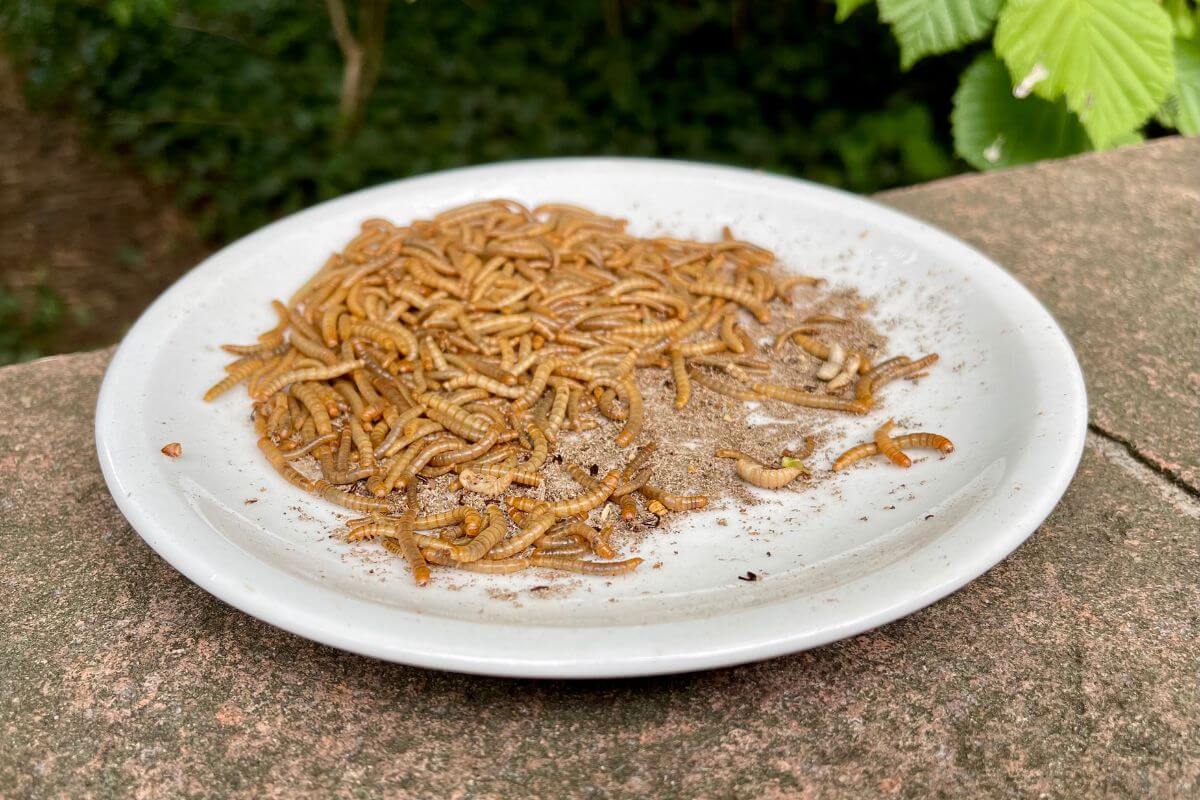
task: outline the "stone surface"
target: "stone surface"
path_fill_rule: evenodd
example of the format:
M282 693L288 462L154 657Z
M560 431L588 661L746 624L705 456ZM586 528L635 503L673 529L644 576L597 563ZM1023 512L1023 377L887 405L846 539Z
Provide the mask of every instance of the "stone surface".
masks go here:
M1195 796L1200 789L1200 499L1159 473L1185 398L1171 399L1158 418L1121 416L1134 456L1106 434L1092 434L1079 474L1058 508L1028 543L985 576L927 610L852 640L766 663L693 675L596 683L522 682L435 673L348 655L283 633L227 607L182 578L146 547L118 513L104 486L92 448L92 407L109 350L0 369L0 747L0 797L275 797L704 797ZM999 183L992 213L1021 219L1022 174L1048 193L1067 192L1117 163L1134 184L1177 143L1053 164L1057 180L1046 181L1042 168L936 184L903 194L902 203L962 234L972 223L953 219L953 208L982 206L991 180ZM1122 408L1107 391L1146 401L1129 375L1128 358L1107 358L1108 337L1091 335L1072 282L1091 287L1087 264L981 243L1023 274L1034 263L1061 271L1042 296L1072 330L1099 408ZM1110 270L1129 277L1113 297L1157 335L1165 298L1132 292L1146 255L1114 244ZM1195 339L1147 337L1171 364L1195 359ZM1097 328L1110 322L1107 294L1088 288ZM1060 218L1046 248L1081 234ZM1141 202L1152 207L1171 194L1146 182ZM1076 222L1099 236L1116 227L1085 215Z
M944 228L980 248L1012 272L1051 309L1076 348L1087 379L1093 426L1125 443L1161 471L1200 494L1200 449L1194 440L1200 425L1200 139L1172 138L1138 147L984 175L970 175L881 195L887 203Z

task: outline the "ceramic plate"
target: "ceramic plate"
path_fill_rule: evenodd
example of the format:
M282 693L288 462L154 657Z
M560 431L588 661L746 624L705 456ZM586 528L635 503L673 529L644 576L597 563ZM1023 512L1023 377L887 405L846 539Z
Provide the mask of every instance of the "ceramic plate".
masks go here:
M753 661L815 647L897 619L948 595L1000 561L1030 535L1063 494L1080 458L1086 430L1085 385L1070 346L1052 317L1021 285L988 258L939 230L866 200L796 180L728 168L653 160L573 159L513 163L459 170L391 183L328 202L268 226L217 253L181 279L148 309L122 343L104 379L97 410L97 444L104 475L120 508L146 542L188 578L233 606L286 630L349 651L424 667L509 676L598 677L680 672ZM907 471L876 464L743 512L728 509L690 515L672 529L647 537L632 553L663 566L618 579L581 582L568 591L538 591L545 574L458 577L439 570L430 586L417 589L401 568L366 562L327 534L342 523L337 511L287 485L260 457L241 390L206 405L200 398L228 361L218 343L249 340L275 322L268 300L286 296L356 233L363 218L385 217L400 223L488 197L569 202L630 220L632 231L714 239L727 223L743 238L771 247L786 267L855 287L879 301L873 317L888 330L890 353L940 352L943 360L924 381L887 394L883 408L842 425L843 436L818 452L811 464L828 466L830 456L892 416L953 438L958 450L947 459L926 458ZM183 443L183 458L167 459L158 450L172 440Z

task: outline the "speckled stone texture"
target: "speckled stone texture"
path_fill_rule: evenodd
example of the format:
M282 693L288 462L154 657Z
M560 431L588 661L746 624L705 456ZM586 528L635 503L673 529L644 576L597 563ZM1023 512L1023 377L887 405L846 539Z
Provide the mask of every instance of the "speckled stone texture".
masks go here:
M347 655L281 632L227 607L183 579L146 547L119 514L105 488L92 451L92 407L109 351L54 358L0 372L0 797L383 797L412 798L1149 797L1196 796L1200 789L1200 501L1191 490L1196 458L1176 428L1195 427L1195 396L1168 390L1167 368L1196 370L1195 314L1196 236L1197 142L1174 141L1047 166L933 184L887 198L978 243L1016 270L1069 328L1089 374L1097 418L1078 476L1057 510L1018 553L957 594L900 622L819 650L756 665L685 676L594 683L522 682L434 673Z

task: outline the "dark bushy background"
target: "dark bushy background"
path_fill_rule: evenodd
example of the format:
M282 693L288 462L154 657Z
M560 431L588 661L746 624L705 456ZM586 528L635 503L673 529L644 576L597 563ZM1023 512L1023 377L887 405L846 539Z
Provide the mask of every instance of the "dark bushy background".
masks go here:
M361 130L344 144L335 139L341 60L323 4L314 0L116 0L92 3L9 0L0 13L8 50L25 72L27 94L36 107L61 109L81 119L96 144L122 154L155 181L169 186L213 240L227 240L284 213L368 184L457 165L534 156L590 154L651 155L730 163L793 174L863 192L930 179L963 168L950 155L947 108L967 54L932 60L902 74L894 41L869 8L835 24L831 2L755 2L749 0L525 2L427 0L391 4L384 67Z

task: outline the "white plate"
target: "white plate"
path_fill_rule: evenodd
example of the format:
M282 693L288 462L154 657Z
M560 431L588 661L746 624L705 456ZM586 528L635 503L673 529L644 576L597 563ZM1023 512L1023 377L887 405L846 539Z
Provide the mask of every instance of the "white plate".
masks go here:
M97 445L104 475L120 508L147 543L183 574L222 600L286 630L346 650L420 666L506 676L600 677L679 672L747 662L815 647L902 617L958 589L1004 558L1034 530L1061 497L1080 459L1086 428L1086 398L1080 367L1056 322L1022 286L983 255L934 228L863 199L795 180L721 167L647 160L569 159L470 168L397 182L337 199L275 223L217 253L185 276L148 309L122 343L104 379L97 410ZM949 435L959 447L948 459L927 458L906 472L879 464L849 471L835 481L752 510L691 515L679 530L649 537L637 554L663 566L612 581L590 581L569 593L533 591L538 575L439 577L426 589L414 587L402 571L365 563L327 535L339 522L334 510L290 487L269 468L256 449L244 392L231 392L213 405L200 400L227 360L217 343L248 340L274 322L268 300L288 295L371 216L402 222L466 202L495 196L574 203L631 220L632 230L714 238L729 223L739 235L772 248L789 268L850 284L880 300L878 317L890 326L890 353L941 352L941 364L919 385L887 393L884 405L867 418L847 421L843 440L817 454L816 465L890 416ZM163 443L182 441L184 456L174 461L158 454ZM756 583L737 579L749 569L762 576Z

